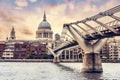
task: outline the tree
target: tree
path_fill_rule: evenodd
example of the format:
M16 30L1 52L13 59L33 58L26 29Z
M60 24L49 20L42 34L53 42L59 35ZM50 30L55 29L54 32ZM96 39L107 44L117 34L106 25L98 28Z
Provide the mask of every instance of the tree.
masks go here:
M33 59L34 57L33 53L30 51L28 53L28 59Z
M48 58L48 54L42 54L43 59L47 59Z

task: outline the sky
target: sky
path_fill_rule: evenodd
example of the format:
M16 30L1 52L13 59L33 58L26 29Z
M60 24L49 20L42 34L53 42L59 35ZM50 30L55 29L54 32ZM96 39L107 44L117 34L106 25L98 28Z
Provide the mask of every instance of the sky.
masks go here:
M34 40L36 36L36 30L38 30L38 27L40 23L43 19L44 11L46 12L47 20L49 22L54 33L54 34L59 33L60 35L63 27L63 24L72 22L84 19L85 18L95 15L102 11L104 11L111 8L116 6L120 4L120 0L0 0L0 40L5 40L7 36L8 37L10 36L10 32L13 26L15 28L16 34L16 39L25 40Z

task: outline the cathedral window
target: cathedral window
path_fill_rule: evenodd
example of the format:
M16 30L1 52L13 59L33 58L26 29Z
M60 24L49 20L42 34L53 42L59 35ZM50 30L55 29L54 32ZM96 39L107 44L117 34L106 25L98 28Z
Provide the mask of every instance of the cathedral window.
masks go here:
M42 37L42 33L39 33L39 37Z
M46 38L48 37L48 33L46 31L44 34L45 39Z

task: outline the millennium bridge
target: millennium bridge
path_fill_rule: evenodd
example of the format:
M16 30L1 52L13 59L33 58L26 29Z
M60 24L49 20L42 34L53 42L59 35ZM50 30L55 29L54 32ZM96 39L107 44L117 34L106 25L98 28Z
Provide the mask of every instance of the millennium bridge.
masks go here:
M59 46L54 49L51 49L49 46L48 49L53 55L54 57L54 62L59 62L59 57L63 50L74 47L78 47L79 46L83 49L85 53L84 54L83 61L82 72L103 72L103 70L99 53L102 47L106 42L106 41L115 36L120 36L120 18L119 14L120 10L120 5L117 6L110 9L99 13L91 17L89 17L85 19L78 21L64 24L61 36L62 39L65 39L66 35L67 36L71 37L71 40L64 42Z

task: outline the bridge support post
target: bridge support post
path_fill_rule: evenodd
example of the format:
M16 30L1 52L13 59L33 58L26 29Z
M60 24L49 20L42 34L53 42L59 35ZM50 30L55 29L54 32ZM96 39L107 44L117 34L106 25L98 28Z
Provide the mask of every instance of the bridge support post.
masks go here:
M104 72L103 71L103 70L101 62L100 55L97 53L86 53L88 54L84 54L83 61L82 72L95 73L93 72L98 73Z
M58 57L54 57L53 62L55 63L59 63L60 62L59 55Z

